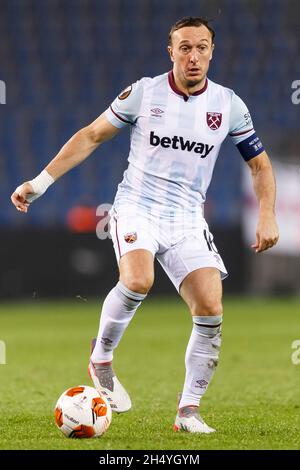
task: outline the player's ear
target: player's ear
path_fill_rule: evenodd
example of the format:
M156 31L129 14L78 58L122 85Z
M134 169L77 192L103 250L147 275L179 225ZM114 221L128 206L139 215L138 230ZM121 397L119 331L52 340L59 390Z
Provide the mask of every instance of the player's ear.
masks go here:
M171 46L168 46L167 49L169 53L171 61L174 62L173 51Z

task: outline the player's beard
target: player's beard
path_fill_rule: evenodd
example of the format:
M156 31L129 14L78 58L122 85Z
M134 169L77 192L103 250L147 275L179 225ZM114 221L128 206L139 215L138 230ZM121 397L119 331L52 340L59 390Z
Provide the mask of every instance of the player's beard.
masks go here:
M200 76L202 77L188 78L185 77L186 81L186 85L188 88L192 88L202 83L204 79L204 76Z
M202 79L198 79L196 80L187 80L187 82L186 83L188 88L191 88L199 84L204 80Z

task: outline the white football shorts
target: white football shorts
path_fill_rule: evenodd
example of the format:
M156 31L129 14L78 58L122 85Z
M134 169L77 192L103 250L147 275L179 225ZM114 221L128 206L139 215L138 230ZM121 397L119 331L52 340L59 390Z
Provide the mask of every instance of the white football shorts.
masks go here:
M127 209L117 210L113 207L110 213L110 231L118 264L124 254L137 249L144 249L150 251L159 262L178 292L182 282L189 273L200 268L209 267L217 268L220 272L222 280L227 277L228 273L213 241L213 237L203 216L189 214L188 217L154 217L146 212L142 214L140 210L136 211L131 207Z

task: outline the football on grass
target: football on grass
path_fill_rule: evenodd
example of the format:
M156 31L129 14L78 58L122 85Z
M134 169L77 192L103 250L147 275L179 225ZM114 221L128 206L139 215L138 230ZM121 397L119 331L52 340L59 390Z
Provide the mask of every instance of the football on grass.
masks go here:
M57 426L65 436L72 438L85 438L98 437L102 435L106 432L110 425L112 417L112 413L111 408L105 397L101 396L94 387L83 385L70 388L61 394L57 402L55 408L55 421Z

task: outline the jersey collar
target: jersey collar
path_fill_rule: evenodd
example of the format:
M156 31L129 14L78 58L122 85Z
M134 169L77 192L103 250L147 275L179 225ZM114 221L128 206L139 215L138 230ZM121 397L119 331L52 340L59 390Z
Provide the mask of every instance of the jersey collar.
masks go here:
M183 91L179 90L176 85L172 69L168 74L168 81L171 88L175 93L183 97L185 102L186 101L188 100L190 96L196 96L201 94L206 91L206 90L208 86L208 81L207 77L204 85L203 88L190 95L186 95Z

